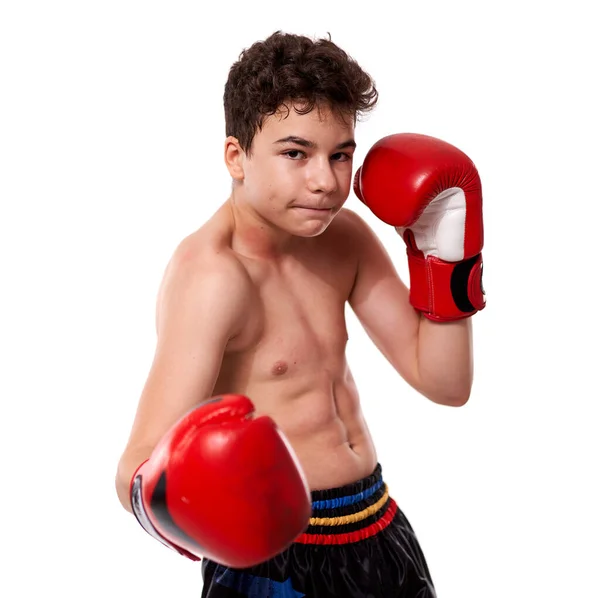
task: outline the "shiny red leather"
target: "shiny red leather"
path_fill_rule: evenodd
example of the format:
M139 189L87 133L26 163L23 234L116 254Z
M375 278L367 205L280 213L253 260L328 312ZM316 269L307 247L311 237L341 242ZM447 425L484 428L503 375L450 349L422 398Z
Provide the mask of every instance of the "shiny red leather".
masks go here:
M355 176L354 189L358 198L365 203L378 218L396 228L406 242L410 276L410 303L430 320L449 321L470 316L485 307L485 294L482 284L482 261L481 252L483 245L482 187L477 169L468 156L451 144L430 136L408 133L386 136L373 145ZM450 197L445 211L444 202Z
M160 441L149 460L139 467L131 483L133 510L143 528L159 540L189 558L196 560L204 556L231 567L248 567L267 560L287 548L309 525L311 512L310 491L292 449L272 419L265 416L253 418L254 407L249 398L241 395L223 395L204 403L181 418Z

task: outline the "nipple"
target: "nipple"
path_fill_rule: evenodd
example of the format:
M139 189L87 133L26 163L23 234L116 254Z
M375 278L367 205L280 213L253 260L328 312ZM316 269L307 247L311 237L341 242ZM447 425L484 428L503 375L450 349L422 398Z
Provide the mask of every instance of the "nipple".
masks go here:
M276 361L272 368L272 371L273 375L279 376L284 374L287 372L288 368L288 364L284 361Z

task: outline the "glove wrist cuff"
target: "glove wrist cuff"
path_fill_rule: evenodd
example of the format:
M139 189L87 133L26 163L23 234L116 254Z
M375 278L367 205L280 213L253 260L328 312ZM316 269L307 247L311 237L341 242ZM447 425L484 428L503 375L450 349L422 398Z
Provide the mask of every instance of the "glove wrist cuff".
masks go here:
M175 544L161 534L152 522L144 504L142 483L143 481L142 468L148 460L145 460L137 469L132 478L130 486L130 497L133 513L141 526L149 535L169 548L194 561L200 560L200 558L182 547Z
M436 257L429 257L425 258L412 252L410 248L407 248L408 261L410 277L410 303L416 309L422 312L424 316L431 320L438 321L450 321L462 319L471 316L485 307L485 294L482 284L482 257L480 253L471 258L458 262L447 262Z

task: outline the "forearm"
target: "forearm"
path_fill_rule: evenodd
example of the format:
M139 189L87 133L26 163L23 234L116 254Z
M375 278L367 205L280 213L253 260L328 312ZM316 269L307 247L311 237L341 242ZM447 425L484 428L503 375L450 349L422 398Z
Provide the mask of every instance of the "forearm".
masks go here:
M443 405L456 406L463 405L469 399L473 377L472 332L471 318L466 318L450 322L435 322L421 316L419 324L417 351L418 377L422 393L432 401Z

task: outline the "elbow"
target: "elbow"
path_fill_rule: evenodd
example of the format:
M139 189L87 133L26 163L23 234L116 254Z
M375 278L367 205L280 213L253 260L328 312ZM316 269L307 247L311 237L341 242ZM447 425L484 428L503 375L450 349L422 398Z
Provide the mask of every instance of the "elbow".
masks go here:
M133 477L137 471L150 456L154 448L147 446L130 447L125 450L118 464L115 479L115 486L118 498L124 509L132 513L133 512L130 495L131 483Z
M465 391L450 393L446 392L436 393L424 393L431 401L440 405L452 407L461 407L467 404L470 397L471 390L470 388Z
M469 400L471 393L471 386L468 387L460 392L454 393L447 398L446 405L453 407L461 407L465 405Z
M466 394L459 395L455 397L452 397L449 402L445 403L449 406L454 407L461 407L465 405L468 401L470 397L470 393L466 393Z
M130 497L130 481L124 473L121 463L120 463L115 476L115 481L114 481L116 493L120 503L125 510L131 513L133 512Z

